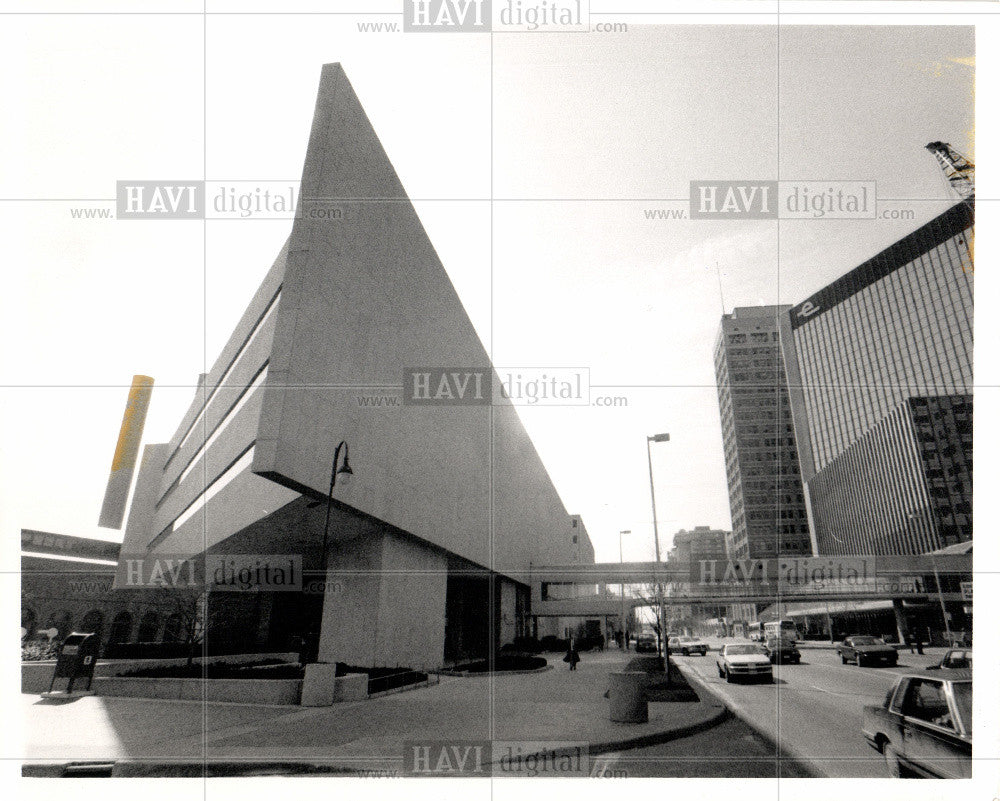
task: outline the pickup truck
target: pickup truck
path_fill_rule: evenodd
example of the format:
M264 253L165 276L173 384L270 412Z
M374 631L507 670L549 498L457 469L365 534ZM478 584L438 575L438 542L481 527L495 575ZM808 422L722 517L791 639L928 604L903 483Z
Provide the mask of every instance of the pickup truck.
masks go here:
M933 778L971 778L972 726L972 671L954 670L930 676L926 674L903 674L887 695L884 704L864 707L862 731L869 744L884 756L889 775L893 777L914 776Z

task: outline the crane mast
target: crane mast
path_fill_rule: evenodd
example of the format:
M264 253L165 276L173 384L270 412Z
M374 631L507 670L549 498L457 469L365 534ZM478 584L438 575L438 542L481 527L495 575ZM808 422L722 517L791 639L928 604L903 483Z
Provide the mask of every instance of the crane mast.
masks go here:
M935 141L925 145L926 149L934 155L937 160L947 182L960 198L970 204L974 201L975 192L974 179L974 164L947 143L939 141Z

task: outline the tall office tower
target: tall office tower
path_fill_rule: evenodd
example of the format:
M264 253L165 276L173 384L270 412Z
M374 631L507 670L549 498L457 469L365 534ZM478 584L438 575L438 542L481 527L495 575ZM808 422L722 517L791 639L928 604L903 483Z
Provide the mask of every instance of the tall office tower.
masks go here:
M815 551L819 554L917 554L971 539L973 333L972 254L973 211L961 202L791 309L782 320L782 342L789 378L795 431L812 524Z
M729 558L767 558L782 555L810 556L811 547L784 362L779 340L779 317L786 316L789 306L760 306L734 309L733 314L723 315L715 349L715 365L733 529L728 537L727 548Z

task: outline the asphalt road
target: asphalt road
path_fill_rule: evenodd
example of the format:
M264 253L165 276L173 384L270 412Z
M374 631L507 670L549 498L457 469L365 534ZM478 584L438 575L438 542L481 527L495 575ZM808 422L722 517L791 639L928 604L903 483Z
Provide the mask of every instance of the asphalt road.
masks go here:
M920 656L901 650L898 667L858 667L852 664L844 665L834 650L802 649L802 664L775 666L775 684L729 684L717 674L716 658L720 641L709 640L713 650L705 657L674 657L677 663L692 670L727 702L739 717L757 727L777 744L781 752L797 758L822 775L833 777L861 777L884 778L886 774L882 757L868 746L860 731L863 705L882 703L887 692L899 674L924 668L940 659L942 649ZM737 747L733 756L740 755Z
M590 776L595 778L679 777L690 778L805 778L813 775L794 760L788 758L741 720L734 717L717 726L691 736L659 745L600 755L592 758Z

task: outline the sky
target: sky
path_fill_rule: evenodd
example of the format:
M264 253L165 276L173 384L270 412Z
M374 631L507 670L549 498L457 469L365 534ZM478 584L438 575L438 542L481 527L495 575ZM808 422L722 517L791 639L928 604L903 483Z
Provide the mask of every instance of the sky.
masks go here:
M168 441L191 400L198 375L212 363L291 229L283 220L160 222L73 219L72 208L111 208L117 179L206 179L225 181L298 181L322 63L341 61L496 366L586 366L596 394L625 398L628 406L523 409L521 416L569 512L583 515L600 560L616 560L621 529L625 559L652 559L653 545L646 435L670 432L671 442L652 446L658 520L664 551L674 530L696 526L730 527L712 354L720 314L734 306L798 302L954 203L925 144L944 139L974 159L974 31L962 26L639 26L620 34L480 35L360 34L353 16L124 16L11 17L0 33L6 116L0 150L18 154L0 176L7 227L8 284L0 303L3 348L0 392L0 521L6 535L24 527L119 540L121 534L95 526L131 377L140 372L157 380L143 442ZM692 179L875 180L881 208L908 219L717 221L647 219L647 210L684 207Z

